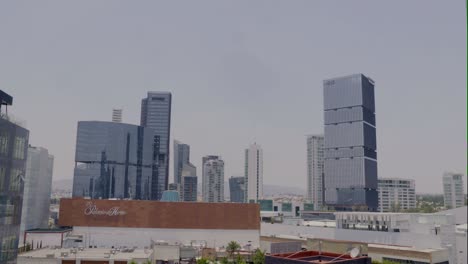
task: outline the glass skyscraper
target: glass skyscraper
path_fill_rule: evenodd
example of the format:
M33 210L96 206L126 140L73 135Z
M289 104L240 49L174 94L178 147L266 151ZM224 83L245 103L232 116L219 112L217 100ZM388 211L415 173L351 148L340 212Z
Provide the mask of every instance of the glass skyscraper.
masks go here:
M29 131L16 123L11 121L7 115L0 113L0 264L12 264L16 263L18 248L18 241L20 229L21 218L23 198L23 192L29 135ZM0 105L11 105L14 98L0 90Z
M242 177L232 177L229 179L230 199L231 202L240 203L244 203L245 201L245 176L240 176Z
M24 232L31 229L44 228L48 228L49 224L50 202L54 157L50 154L46 148L29 146L25 178L22 214L20 238L20 245L24 246Z
M376 127L375 117L374 82L362 74L356 74L348 76L324 80L324 111L325 135L324 149L325 155L324 168L325 190L325 202L327 206L339 210L376 211L378 206L377 181Z
M168 92L148 92L147 98L142 99L141 112L141 126L153 129L158 137L158 141L156 143L160 146L157 148L158 152L154 154L157 160L158 169L157 170L157 177L154 178L153 187L157 190L155 193L158 199L160 199L164 190L168 190L169 170L169 147L170 137L171 115L171 105L172 95Z
M158 166L156 156L159 138L152 129L134 125L114 122L92 121L78 121L73 188L73 197L86 197L107 199L112 198L126 198L148 200L160 200L159 190L154 181L158 182Z
M174 145L173 143L174 149L174 183L179 184L183 183L182 182L182 171L185 164L189 164L190 163L189 158L190 160L190 146L186 144L181 143L180 141L174 140Z

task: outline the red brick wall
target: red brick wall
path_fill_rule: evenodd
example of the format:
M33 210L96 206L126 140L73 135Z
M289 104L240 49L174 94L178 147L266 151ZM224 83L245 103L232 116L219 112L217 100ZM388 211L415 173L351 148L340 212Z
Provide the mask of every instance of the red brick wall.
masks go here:
M136 200L93 200L78 198L62 198L60 204L59 225L64 226L127 227L154 228L211 229L235 229L260 230L260 210L258 204L222 203L173 202L146 201ZM118 207L118 212L126 211L125 215L86 215L85 212L89 202L94 204L99 211L107 212L112 208Z

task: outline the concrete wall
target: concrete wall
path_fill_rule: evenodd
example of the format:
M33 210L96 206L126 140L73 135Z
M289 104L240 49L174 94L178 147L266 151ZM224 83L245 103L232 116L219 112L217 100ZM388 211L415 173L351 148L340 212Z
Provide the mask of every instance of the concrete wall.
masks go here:
M209 247L214 247L225 246L231 241L236 241L242 245L251 243L253 248L259 247L259 238L260 234L259 230L225 230L219 229L215 230L199 229L178 229L138 228L125 228L103 227L74 227L73 234L78 235L83 235L83 246L87 247L91 245L99 247L113 247L125 246L129 247L136 246L142 248L151 245L151 240L155 241L162 240L171 243L191 244L192 240L195 244L205 244Z
M34 243L33 247L37 249L37 243L41 243L42 240L42 247L44 247L62 246L62 233L26 233L26 238L25 242L28 243L32 244ZM66 235L64 232L63 236L65 237Z

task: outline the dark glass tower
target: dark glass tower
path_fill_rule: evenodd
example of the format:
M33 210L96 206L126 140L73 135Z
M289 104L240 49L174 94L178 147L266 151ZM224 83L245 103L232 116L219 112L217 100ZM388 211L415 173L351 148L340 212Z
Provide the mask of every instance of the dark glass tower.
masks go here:
M158 152L154 154L157 161L157 165L154 169L152 184L152 192L156 195L155 199L160 199L164 190L168 190L169 170L169 150L171 118L171 105L172 95L168 92L148 92L147 98L142 99L141 114L141 126L153 129L158 137L158 139L153 143L158 146Z
M9 117L0 111L0 242L2 246L0 248L0 264L12 264L16 263L22 210L24 181L27 157L27 152L29 135L29 131L14 122L11 121ZM5 105L5 107L12 104L12 97L0 90L0 102L1 106Z
M79 121L78 125L75 160L75 165L73 185L73 197L86 197L107 199L112 198L126 198L148 200L156 200L157 194L152 192L153 169L156 165L154 153L157 153L157 144L154 144L158 137L152 129L129 124L97 121Z
M245 178L246 177L243 176L239 177L232 177L229 179L230 199L231 202L240 203L244 203L245 201Z
M325 140L324 144L325 158L324 164L325 186L325 203L336 210L371 211L376 211L378 205L377 182L376 126L375 119L374 82L362 74L357 74L348 76L324 80L324 108Z

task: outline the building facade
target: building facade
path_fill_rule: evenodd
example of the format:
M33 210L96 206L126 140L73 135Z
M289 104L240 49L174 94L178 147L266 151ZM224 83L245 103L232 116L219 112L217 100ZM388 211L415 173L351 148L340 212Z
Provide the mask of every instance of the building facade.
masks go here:
M183 200L185 201L192 202L196 202L197 200L198 179L197 176L183 176Z
M251 145L245 151L245 196L246 202L255 201L255 202L263 198L263 151L260 145L255 143Z
M463 174L446 172L443 176L443 182L444 200L444 204L447 209L455 208L464 206L464 193Z
M230 199L231 202L240 203L244 203L245 201L244 194L245 196L245 177L240 176L242 177L232 177L229 179Z
M315 210L321 210L323 205L324 197L324 143L324 139L323 135L308 135L307 138L307 195L306 199L314 204Z
M157 164L156 155L158 146L155 142L158 138L153 129L129 124L97 121L78 121L73 187L72 197L84 197L108 199L108 198L154 200L160 199L159 193Z
M23 245L24 232L31 229L48 228L51 190L53 171L54 156L50 155L47 149L40 147L35 147L29 146L25 177L24 188L20 237L20 245Z
M179 141L175 140L173 145L174 149L174 183L179 184L183 183L182 182L182 171L185 164L189 164L190 162L190 147L188 144L184 144Z
M386 178L378 178L378 184L379 206L378 211L383 212L398 212L404 210L412 209L416 208L415 181L410 179Z
M156 133L156 137L153 144L157 146L155 155L156 159L156 167L154 181L152 182L155 195L157 199L161 198L163 191L168 189L169 171L169 147L170 137L171 113L172 95L168 92L148 92L147 98L142 99L141 116L141 126L153 129Z
M374 83L371 79L361 74L357 74L348 76L331 79L324 81L324 121L325 125L324 146L325 203L330 207L336 210L355 211L376 211L378 206L377 181L376 127L375 118Z
M204 202L224 202L224 161L218 156L207 156L203 158L203 171L202 194Z
M96 245L100 247L117 248L124 246L128 248L136 247L141 248L148 247L152 241L164 240L169 243L203 245L203 247L214 247L225 246L232 240L244 245L248 243L254 248L259 246L260 222L259 204L211 203L168 202L154 201L122 200L95 200L75 198L62 198L60 202L60 226L73 226L73 235L81 237L81 241L76 247L88 247Z
M26 170L27 152L29 136L29 131L13 121L4 113L0 111L0 209L0 264L12 264L16 263L18 248L23 198L24 180ZM13 98L9 95L0 90L0 107L12 104Z

